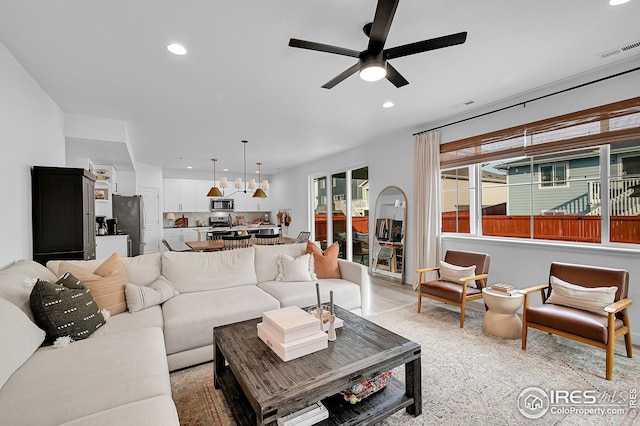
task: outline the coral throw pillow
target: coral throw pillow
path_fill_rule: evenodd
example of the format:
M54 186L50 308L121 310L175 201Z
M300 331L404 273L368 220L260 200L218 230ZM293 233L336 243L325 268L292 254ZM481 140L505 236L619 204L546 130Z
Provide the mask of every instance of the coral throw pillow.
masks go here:
M338 264L339 245L336 241L324 251L317 247L312 241L308 241L306 252L312 254L314 261L317 278L342 278Z
M96 303L100 309L107 309L112 316L126 311L127 307L126 303L125 290L126 285L129 279L128 272L124 263L117 253L114 253L108 258L93 272L82 267L68 262L61 262L58 272L62 274L69 272L79 279L90 291Z

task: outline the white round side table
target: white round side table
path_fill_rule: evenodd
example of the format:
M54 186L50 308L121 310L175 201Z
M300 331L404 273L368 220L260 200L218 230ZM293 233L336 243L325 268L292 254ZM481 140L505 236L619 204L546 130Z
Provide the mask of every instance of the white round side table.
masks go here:
M522 305L524 299L524 295L517 293L511 295L501 294L495 291L487 290L486 288L482 290L484 301L488 308L483 320L483 329L487 332L498 337L514 339L522 337L522 322L516 313Z

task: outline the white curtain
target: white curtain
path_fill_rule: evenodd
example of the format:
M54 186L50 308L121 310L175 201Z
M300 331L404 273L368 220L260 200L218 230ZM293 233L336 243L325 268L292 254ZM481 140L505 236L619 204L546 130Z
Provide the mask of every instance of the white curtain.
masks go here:
M420 133L414 137L414 207L415 229L414 236L415 246L413 264L416 269L438 266L440 237L439 210L440 182L439 152L440 134L437 130L425 133ZM417 289L419 275L414 272L413 283L413 290Z

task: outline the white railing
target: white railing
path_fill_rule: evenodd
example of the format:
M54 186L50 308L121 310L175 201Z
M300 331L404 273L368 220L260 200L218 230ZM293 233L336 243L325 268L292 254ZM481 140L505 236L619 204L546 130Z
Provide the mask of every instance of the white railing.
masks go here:
M629 179L625 180L616 180L610 181L610 194L609 201L611 216L633 216L640 215L640 196L630 196L640 190L640 179ZM587 215L601 215L602 193L600 182L589 182L589 192L588 196L590 202L593 207Z

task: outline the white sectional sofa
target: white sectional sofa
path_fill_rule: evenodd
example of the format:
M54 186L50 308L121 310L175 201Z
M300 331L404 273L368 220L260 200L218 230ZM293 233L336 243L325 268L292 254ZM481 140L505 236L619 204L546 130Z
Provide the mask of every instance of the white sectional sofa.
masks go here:
M0 330L0 339L7 333L21 344L1 348L3 365L0 369L0 416L6 424L19 425L71 424L75 425L130 424L179 425L170 390L169 372L213 359L213 327L258 317L265 311L293 305L302 307L316 304L316 282L320 285L322 302L328 302L331 289L336 304L359 314L368 305L369 277L366 268L359 264L338 259L342 279L320 279L294 282L277 280L279 255L300 256L305 253L306 243L274 246L258 246L238 250L206 253L167 252L123 259L129 275L129 283L146 287L163 275L180 293L163 303L134 313L126 312L111 316L104 325L86 339L75 342L61 349L40 345L44 338L44 331L39 341L29 302L30 289L24 284L26 279L39 278L55 282L61 262L53 261L47 264L48 269L32 261L23 260L0 272L0 304L0 318L6 323L20 324L29 331ZM104 260L70 261L94 271ZM37 336L29 340L15 335L20 334ZM13 362L4 363L5 356Z

